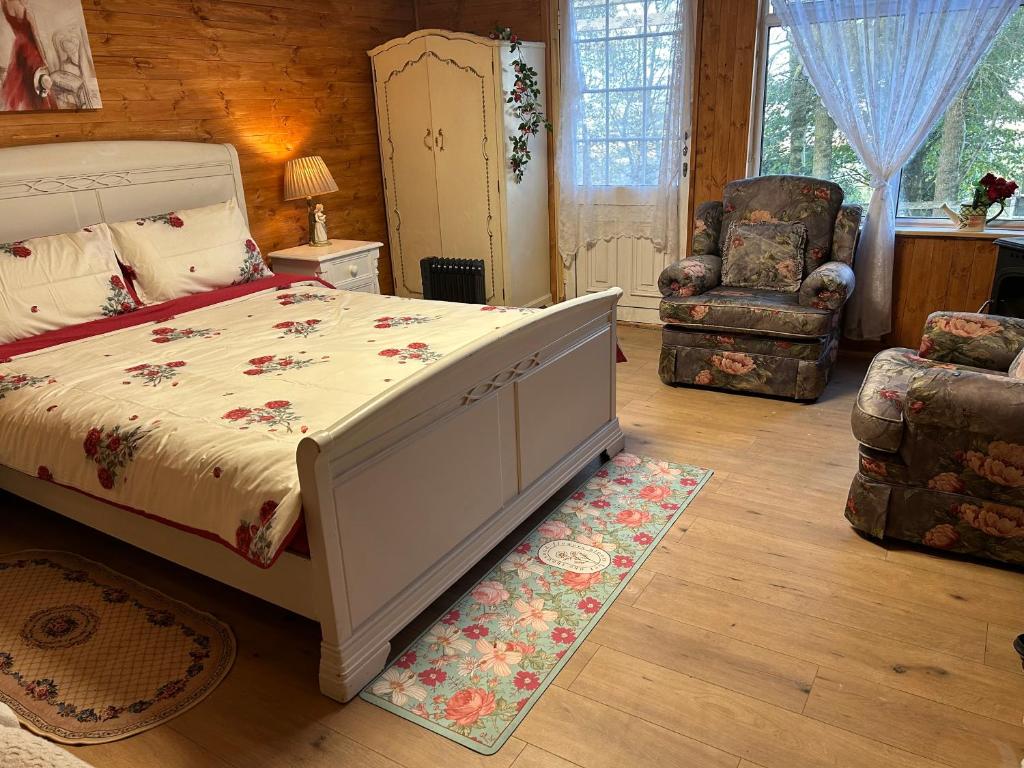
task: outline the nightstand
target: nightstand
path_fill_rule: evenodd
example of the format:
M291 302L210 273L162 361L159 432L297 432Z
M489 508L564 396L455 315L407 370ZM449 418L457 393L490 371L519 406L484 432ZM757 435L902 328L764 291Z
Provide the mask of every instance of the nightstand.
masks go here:
M342 240L332 240L325 246L302 245L269 253L271 266L274 272L300 274L319 277L339 289L372 293L380 293L377 268L381 242Z

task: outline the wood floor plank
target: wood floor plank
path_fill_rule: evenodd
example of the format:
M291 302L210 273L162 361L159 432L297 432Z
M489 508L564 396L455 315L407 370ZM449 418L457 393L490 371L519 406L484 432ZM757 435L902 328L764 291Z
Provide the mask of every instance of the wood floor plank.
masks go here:
M1021 657L1013 646L1014 639L1019 635L1024 634L1024 623L1012 627L995 624L989 624L986 645L985 663L994 668L1018 674L1024 674Z
M814 663L861 675L866 679L1017 726L1024 715L1024 676L1009 675L982 664L801 614L658 574L650 583L634 607L671 617L740 640Z
M869 682L857 675L821 668L818 674L804 712L806 716L834 725L958 768L976 768L980 766L1005 766L1017 768L1024 757L1024 728L946 707L929 700Z
M575 652L554 680L553 684L564 688L568 688L596 652L599 646L593 639L591 635Z
M649 612L615 604L591 634L602 645L756 698L796 712L802 711L817 670L816 665Z
M525 718L518 732L519 737L542 749L574 762L593 768L619 768L628 765L674 768L738 768L739 758L672 730L627 713L616 707L596 701L556 687L551 687ZM621 698L633 696L627 690L606 700L617 703Z
M987 623L981 620L950 615L947 611L927 608L892 597L880 595L821 580L813 580L777 567L746 561L723 558L700 548L687 546L687 537L682 537L678 544L663 543L648 561L650 569L691 583L760 601L772 605L906 642L921 645L975 661L984 661Z
M937 763L850 732L606 648L601 648L572 687L573 691L598 701L611 701L649 721L707 743L768 768L934 768Z
M900 599L984 621L1004 622L1009 618L1024 622L1024 573L1017 589L994 589L974 581L957 579L951 574L933 573L899 563L788 540L768 533L754 532L741 527L704 518L703 512L688 529L686 542L690 546L697 546L725 557L773 565L810 578L828 581L884 596L891 594L897 586Z
M531 745L527 745L514 762L512 768L578 768L578 764Z
M162 768L231 768L232 763L221 758L194 742L172 727L159 727L121 741L77 747L60 745L87 763L115 768L135 768L158 765Z

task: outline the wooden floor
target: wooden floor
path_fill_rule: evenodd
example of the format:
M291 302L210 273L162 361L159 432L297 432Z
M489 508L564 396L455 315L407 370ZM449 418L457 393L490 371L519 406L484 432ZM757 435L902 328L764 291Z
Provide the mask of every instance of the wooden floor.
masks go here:
M317 626L8 497L0 499L4 519L0 551L30 546L69 548L91 556L227 620L239 636L239 658L229 677L206 701L171 723L126 741L74 750L96 766L238 766L348 766L425 768L485 765L520 768L664 766L743 768L861 768L949 766L1018 768L1024 752L1024 676L1010 642L1024 627L1024 573L872 543L854 533L842 517L846 491L855 468L855 443L848 428L851 403L867 362L860 358L842 359L836 379L819 402L812 405L662 386L656 377L657 334L648 329L622 328L620 338L630 362L619 366L620 413L630 451L713 468L715 475L498 755L486 759L358 699L344 707L316 693Z

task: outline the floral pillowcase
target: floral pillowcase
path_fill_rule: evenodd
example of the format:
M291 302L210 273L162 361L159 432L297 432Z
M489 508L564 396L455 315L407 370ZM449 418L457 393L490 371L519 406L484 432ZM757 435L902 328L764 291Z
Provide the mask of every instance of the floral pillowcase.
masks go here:
M138 309L138 305L127 289L115 256L110 233L106 225L99 224L71 233L0 244L0 343L7 343L77 324L122 314Z
M166 213L110 225L119 257L133 278L141 300L147 303L158 303L192 294L251 281L270 275L259 249L253 240L235 199L205 207Z
M738 221L731 224L723 247L721 283L726 286L794 292L799 290L803 278L804 256L807 239L807 229L803 223Z

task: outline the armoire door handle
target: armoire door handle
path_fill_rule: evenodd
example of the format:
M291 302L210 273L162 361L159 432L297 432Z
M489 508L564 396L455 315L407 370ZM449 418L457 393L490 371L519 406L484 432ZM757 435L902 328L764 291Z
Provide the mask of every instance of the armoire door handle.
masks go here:
M423 138L424 145L428 150L432 150L432 144L430 140L431 134L431 129L428 128Z
M440 142L439 147L440 151L444 151L444 138L443 129L439 129L438 135Z

